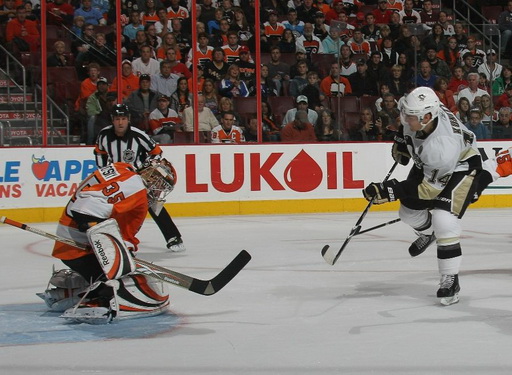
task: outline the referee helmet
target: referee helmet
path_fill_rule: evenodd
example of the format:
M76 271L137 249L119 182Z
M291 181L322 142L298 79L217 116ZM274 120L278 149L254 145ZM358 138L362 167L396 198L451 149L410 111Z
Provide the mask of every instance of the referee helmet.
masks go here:
M130 116L128 107L124 104L115 104L112 109L111 114L111 116L112 118L116 116L124 116L128 117Z

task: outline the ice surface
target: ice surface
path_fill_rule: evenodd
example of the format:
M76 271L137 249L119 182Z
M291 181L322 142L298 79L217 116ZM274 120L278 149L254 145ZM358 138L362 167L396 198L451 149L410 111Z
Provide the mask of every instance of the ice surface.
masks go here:
M399 223L353 238L334 267L326 264L319 252L325 244L340 247L360 213L190 218L176 218L187 248L185 253L169 253L155 224L148 219L139 235L142 242L139 257L199 278L212 278L243 248L254 257L247 267L218 294L207 297L170 286L172 306L166 315L102 326L67 323L56 314L47 312L45 304L34 294L45 290L53 264L61 268L60 262L50 257L52 242L37 235L1 224L2 264L0 276L0 369L2 374L282 374L508 374L512 367L512 257L510 224L512 217L510 210L469 210L463 221L463 262L460 276L461 300L457 305L442 307L435 296L438 280L435 244L417 258L409 258L407 247L416 238L408 227ZM370 212L363 222L363 229L396 218L394 212ZM55 231L55 223L31 224L49 232Z

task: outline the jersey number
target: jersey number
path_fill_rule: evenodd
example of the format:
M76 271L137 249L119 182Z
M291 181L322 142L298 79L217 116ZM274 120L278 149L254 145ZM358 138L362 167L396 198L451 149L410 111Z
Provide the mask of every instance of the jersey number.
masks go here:
M114 204L126 198L125 197L123 193L124 192L119 192L120 188L118 182L114 182L109 185L105 187L102 189L102 193L107 197L108 197L107 202L110 204Z
M437 181L443 185L441 186L446 186L451 176L451 174L448 174L442 177L438 178L437 177L439 170L437 169L433 169L432 172L430 179L427 181L430 183L435 184L436 182Z

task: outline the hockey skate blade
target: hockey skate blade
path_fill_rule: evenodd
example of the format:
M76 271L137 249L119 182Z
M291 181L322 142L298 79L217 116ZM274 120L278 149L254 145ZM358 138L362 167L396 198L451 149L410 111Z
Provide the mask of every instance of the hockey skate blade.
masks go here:
M447 306L455 304L459 302L459 294L457 293L452 296L448 297L444 297L440 299L440 303L444 306Z
M65 319L71 323L85 323L93 325L97 325L108 324L112 321L113 317L112 312L108 308L102 307L82 307L77 309L72 308L65 311L60 317Z

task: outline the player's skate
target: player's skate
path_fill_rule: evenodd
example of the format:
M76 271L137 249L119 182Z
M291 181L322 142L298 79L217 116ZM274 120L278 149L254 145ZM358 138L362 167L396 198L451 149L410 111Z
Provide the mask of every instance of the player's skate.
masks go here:
M186 250L186 249L181 238L182 237L176 236L178 237L172 237L167 243L167 247L170 251L175 252L182 252Z
M415 257L423 253L436 239L436 237L434 233L433 233L429 235L420 233L421 232L415 232L417 233L419 237L413 242L409 248L409 252L412 257Z
M437 296L440 300L441 304L447 306L459 302L459 295L460 287L458 279L458 275L442 275L440 283L440 287L437 292Z

